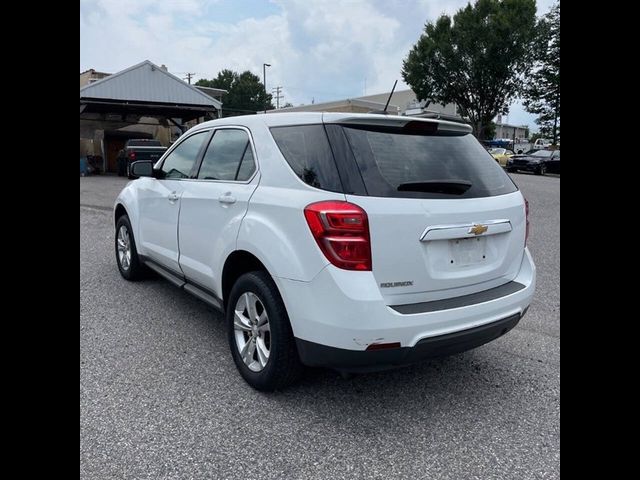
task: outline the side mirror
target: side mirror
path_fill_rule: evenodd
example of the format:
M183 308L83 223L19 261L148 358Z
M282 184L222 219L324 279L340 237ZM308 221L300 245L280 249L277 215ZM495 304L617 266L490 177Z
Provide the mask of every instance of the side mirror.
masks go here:
M155 177L153 169L154 164L152 161L142 160L140 161L136 161L131 163L129 167L129 172L128 179L136 179L140 177Z

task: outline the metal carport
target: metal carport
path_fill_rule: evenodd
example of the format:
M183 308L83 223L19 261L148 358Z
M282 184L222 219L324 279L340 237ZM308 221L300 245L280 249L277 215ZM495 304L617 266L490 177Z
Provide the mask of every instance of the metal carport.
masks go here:
M151 130L174 125L184 131L186 122L200 118L207 119L220 117L222 103L146 59L145 61L80 88L80 138L92 140L95 154L101 154L103 158L103 168L110 171L115 159L111 158L127 138L138 136L148 137ZM140 126L131 131L133 125Z

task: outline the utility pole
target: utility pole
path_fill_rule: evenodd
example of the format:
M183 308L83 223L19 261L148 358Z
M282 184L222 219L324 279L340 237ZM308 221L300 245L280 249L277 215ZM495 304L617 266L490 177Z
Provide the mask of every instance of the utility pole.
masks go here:
M282 89L281 85L276 87L271 90L276 93L275 97L276 101L276 108L279 109L279 100L285 96L281 95L280 94L280 93Z
M554 109L554 115L553 136L553 145L557 145L557 123L558 119L559 97L559 90L558 90L556 95L556 99Z
M196 74L194 73L186 73L186 78L183 78L189 81L188 82L190 85L191 83L191 78Z

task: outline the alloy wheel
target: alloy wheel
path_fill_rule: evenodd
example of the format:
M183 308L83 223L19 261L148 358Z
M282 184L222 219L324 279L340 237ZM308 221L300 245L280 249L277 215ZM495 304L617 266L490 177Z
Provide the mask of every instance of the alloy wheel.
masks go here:
M234 333L236 346L245 365L253 372L261 372L265 367L269 359L271 344L270 326L267 312L261 299L255 294L251 292L246 292L239 297L236 303L234 311Z
M119 263L123 270L129 270L131 263L131 241L130 237L129 232L125 225L121 225L118 231L117 242L117 250Z

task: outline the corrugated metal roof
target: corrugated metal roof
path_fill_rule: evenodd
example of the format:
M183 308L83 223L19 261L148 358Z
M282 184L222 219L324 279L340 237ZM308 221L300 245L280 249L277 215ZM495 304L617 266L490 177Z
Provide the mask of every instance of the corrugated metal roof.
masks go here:
M146 59L145 61L80 88L80 98L93 98L110 100L195 105L212 106L219 110L223 106L221 102L207 95Z

